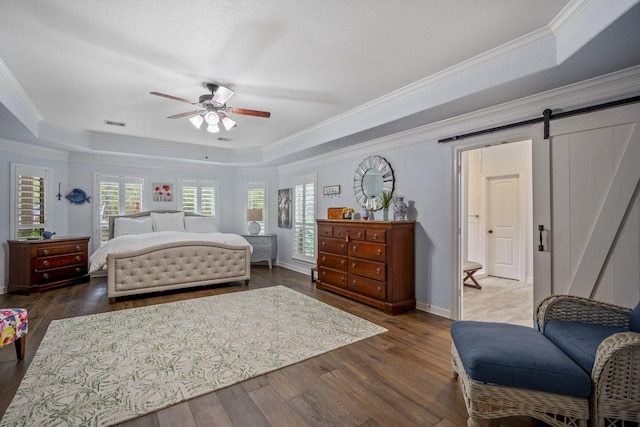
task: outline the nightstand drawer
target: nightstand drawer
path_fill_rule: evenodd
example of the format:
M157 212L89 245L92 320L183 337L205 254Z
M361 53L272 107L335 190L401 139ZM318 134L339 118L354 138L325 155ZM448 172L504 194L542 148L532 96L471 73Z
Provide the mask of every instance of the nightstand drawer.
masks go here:
M60 280L67 280L71 278L80 277L86 274L87 270L86 266L82 265L74 265L70 266L36 272L37 282L42 284L59 281Z
M76 253L67 255L51 256L42 258L38 258L37 261L36 267L38 270L42 270L71 265L78 264L84 264L86 258L83 253Z

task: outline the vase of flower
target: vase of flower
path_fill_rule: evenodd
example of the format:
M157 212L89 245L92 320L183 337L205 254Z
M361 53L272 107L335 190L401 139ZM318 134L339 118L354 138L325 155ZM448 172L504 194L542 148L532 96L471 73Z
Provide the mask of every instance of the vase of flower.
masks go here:
M380 200L383 210L383 219L384 221L388 221L388 211L390 206L393 199L393 192L391 191L383 191L380 196Z
M408 206L404 201L404 196L398 196L394 204L394 219L397 220L406 220L406 215Z

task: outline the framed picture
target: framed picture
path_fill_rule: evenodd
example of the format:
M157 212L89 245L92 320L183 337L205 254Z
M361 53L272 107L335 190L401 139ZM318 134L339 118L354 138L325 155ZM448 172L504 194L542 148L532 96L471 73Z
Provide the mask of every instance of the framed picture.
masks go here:
M153 183L153 191L152 200L155 202L173 202L173 193L172 184L166 183Z
M278 192L278 228L292 228L291 219L291 189L279 189Z

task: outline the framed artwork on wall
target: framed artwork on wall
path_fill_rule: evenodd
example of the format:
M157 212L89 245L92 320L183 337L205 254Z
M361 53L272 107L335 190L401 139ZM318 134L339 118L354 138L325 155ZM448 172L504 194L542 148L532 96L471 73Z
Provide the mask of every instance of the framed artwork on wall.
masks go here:
M168 183L153 183L153 191L152 200L155 202L173 202L173 193L172 184Z
M291 219L291 189L279 189L278 192L278 228L292 228Z

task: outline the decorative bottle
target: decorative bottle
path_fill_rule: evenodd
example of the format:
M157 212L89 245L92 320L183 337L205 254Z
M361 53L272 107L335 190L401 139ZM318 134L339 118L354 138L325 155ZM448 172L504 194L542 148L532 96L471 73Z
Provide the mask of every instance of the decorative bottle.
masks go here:
M407 210L408 205L404 202L404 196L398 196L394 204L394 219L397 220L406 220L406 216Z

